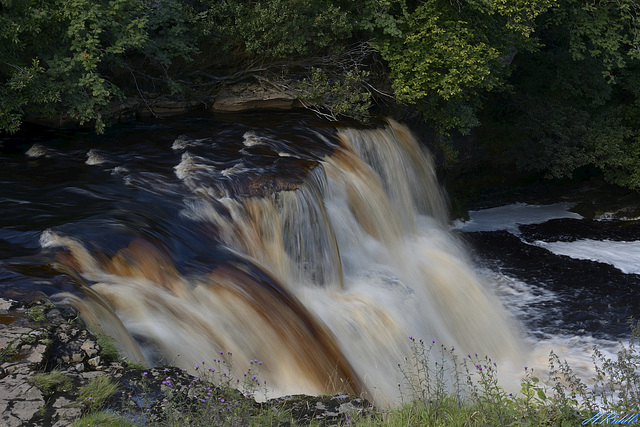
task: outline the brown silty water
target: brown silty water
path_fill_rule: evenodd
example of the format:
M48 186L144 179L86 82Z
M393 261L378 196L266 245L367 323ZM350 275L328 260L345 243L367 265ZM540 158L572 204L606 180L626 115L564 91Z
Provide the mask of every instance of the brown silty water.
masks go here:
M337 133L338 145L316 162L304 161L306 172L301 180L274 180L268 184L274 191L261 191L260 175L239 163L221 172L226 176L245 175L243 191L220 185L210 178L216 166L175 143L177 151L183 150L182 161L174 167L184 194L180 217L199 224L202 235L233 255L204 273L183 272L159 240L137 238L114 254L95 252L79 239L50 230L42 233L41 246L56 249L59 268L78 278L82 293L59 293L56 298L69 300L88 324L115 337L122 353L132 362L173 364L193 371L196 364L232 354L236 375L248 371L250 360L260 360L269 398L282 394L340 392L361 394L379 405L394 405L399 399L398 383L404 382L397 365L411 355L410 336L432 340L463 353L487 354L501 360L521 360L522 349L515 324L477 275L461 245L448 229L446 203L435 175L432 159L406 127L392 121L377 129L342 129ZM255 143L255 135L245 134L245 146Z

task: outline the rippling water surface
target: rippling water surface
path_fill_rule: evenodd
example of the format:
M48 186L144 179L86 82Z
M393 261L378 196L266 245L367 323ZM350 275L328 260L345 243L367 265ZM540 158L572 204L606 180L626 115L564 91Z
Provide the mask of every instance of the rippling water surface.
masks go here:
M436 179L431 158L405 126L389 121L369 129L336 127L304 115L274 114L195 118L117 127L101 138L87 132L51 132L3 139L0 148L0 292L17 288L45 292L57 301L72 304L91 327L116 337L126 358L152 364L170 363L189 368L202 359L215 357L221 350L232 351L241 370L245 360L262 359L274 393L345 391L364 393L379 403L396 401L401 377L396 364L410 353L408 336L417 336L468 352L480 352L504 359L505 371L514 373L530 359L543 358L548 346L566 346L568 355L580 359L594 341L608 345L627 334L626 318L638 311L637 243L640 238L636 224L589 223L561 206L541 207L523 214L519 206L472 214L472 221L450 230L445 200Z

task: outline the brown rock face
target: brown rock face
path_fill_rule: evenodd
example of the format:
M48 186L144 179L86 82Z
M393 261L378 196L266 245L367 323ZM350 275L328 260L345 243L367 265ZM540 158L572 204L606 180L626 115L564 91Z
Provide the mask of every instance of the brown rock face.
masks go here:
M253 110L288 110L302 107L293 94L275 89L264 88L257 84L239 84L221 91L216 98L212 108L213 111L220 112L235 112Z

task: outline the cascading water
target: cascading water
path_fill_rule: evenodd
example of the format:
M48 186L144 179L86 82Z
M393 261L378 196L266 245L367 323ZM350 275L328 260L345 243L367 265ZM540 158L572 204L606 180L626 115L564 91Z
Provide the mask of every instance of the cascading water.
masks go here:
M179 265L179 251L162 241L163 230L140 234L116 250L105 250L68 229L51 228L40 235L41 246L57 253L57 268L74 277L81 292L59 293L56 299L72 302L87 323L115 337L128 359L152 364L167 363L190 369L201 360L214 360L221 350L232 352L235 365L241 372L252 358L262 360L270 395L343 391L363 394L380 405L393 404L399 398L397 385L403 378L397 367L410 354L409 335L431 340L464 352L485 354L508 360L519 360L520 345L514 325L497 299L487 290L447 225L446 205L434 173L432 161L406 127L392 121L377 129L339 129L335 142L319 132L313 156L301 146L293 150L255 131L245 131L238 153L259 152L280 168L277 176L247 160L214 155L216 143L209 138L180 137L172 143L175 182L160 173L135 174L122 165L112 169L112 176L121 176L128 188L175 201L177 227L188 228L190 258L199 260L197 269ZM90 165L100 165L94 150ZM166 171L166 162L155 169ZM162 223L160 214L152 220Z

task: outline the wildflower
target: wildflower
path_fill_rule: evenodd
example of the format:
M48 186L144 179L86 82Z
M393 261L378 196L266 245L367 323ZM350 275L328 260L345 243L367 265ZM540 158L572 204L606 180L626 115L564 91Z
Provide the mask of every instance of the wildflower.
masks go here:
M408 337L410 338L408 339L413 340L413 337L411 336Z
M454 351L455 349L452 345L451 351Z
M201 362L204 366L205 362L203 359Z
M92 399L92 397L88 397L88 400L91 401Z
M195 370L198 370L199 369L199 365L197 363L195 366Z
M435 341L436 340L432 339L432 343L435 343Z
M222 398L220 399L221 403L224 403L225 402L224 398Z
M148 373L147 372L143 372L142 376L143 374L143 377L147 375Z
M470 358L471 358L471 355L470 354L466 355Z
M525 365L524 370L527 370L529 368L526 366Z
M255 375L254 376L253 375L251 379L254 380L258 377Z
M214 368L210 368L211 373L212 372L215 372L215 369Z

